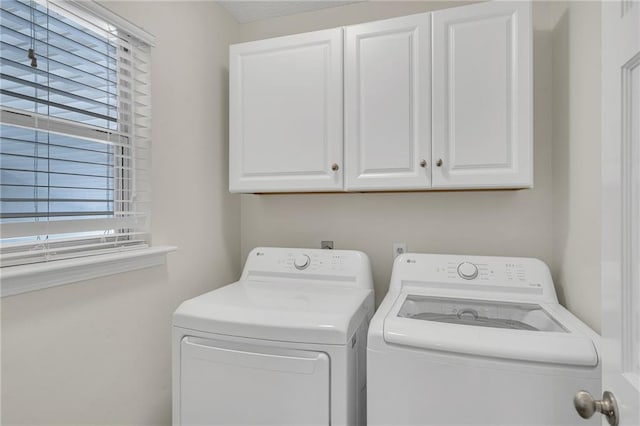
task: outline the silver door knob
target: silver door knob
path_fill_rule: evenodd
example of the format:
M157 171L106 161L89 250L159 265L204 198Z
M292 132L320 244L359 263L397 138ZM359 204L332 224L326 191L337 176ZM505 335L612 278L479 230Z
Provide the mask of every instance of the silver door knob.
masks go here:
M583 418L587 419L593 416L594 412L601 412L607 419L608 423L612 426L617 426L619 423L619 414L616 401L614 395L608 391L603 392L603 400L595 400L589 392L582 390L577 392L574 398L574 406L579 415Z
M337 163L333 163L331 166L331 170L334 171L338 171L339 169L339 165Z
M420 164L420 167L425 168L427 164L426 160L424 159L422 159L419 164Z
M437 168L438 167L441 167L443 165L443 161L442 159L438 159L436 163Z

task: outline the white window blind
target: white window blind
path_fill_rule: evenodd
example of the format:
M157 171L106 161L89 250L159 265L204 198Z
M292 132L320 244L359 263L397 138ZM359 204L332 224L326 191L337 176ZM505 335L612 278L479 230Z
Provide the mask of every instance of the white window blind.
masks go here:
M150 46L78 3L40 0L1 0L0 5L0 106L0 261L3 267L146 247L148 240L150 197Z

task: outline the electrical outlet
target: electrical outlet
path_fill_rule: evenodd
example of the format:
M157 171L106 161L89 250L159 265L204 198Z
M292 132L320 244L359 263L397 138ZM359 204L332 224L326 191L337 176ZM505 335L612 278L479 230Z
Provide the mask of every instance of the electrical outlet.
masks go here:
M321 241L321 249L333 249L334 245L334 243L332 240L328 240L324 241L325 240Z
M401 243L393 243L393 257L394 259L399 255L407 252L407 244L403 242L399 242Z

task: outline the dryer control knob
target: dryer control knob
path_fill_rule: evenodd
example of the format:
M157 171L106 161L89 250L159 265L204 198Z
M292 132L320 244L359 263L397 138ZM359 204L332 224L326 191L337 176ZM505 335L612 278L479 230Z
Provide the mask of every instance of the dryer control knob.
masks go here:
M457 270L460 277L464 279L470 280L475 279L478 275L478 270L477 266L472 263L468 262L464 262L459 264Z
M298 270L302 270L307 268L310 264L310 260L309 256L304 254L299 254L294 260L294 265Z

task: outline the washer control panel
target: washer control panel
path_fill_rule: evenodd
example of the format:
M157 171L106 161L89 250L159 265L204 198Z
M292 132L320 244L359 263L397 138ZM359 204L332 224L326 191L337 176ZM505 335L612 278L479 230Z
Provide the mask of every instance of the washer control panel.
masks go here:
M445 292L451 290L456 291L503 292L523 294L538 295L543 299L557 300L555 290L548 267L540 260L529 258L520 258L424 254L417 254L407 253L397 257L393 269L391 287L400 287L404 284L440 289Z
M429 274L434 278L439 280L456 281L501 282L513 284L517 285L526 283L528 277L526 262L517 261L505 262L492 262L484 260L475 259L471 260L461 260L452 260L431 265L435 267Z

